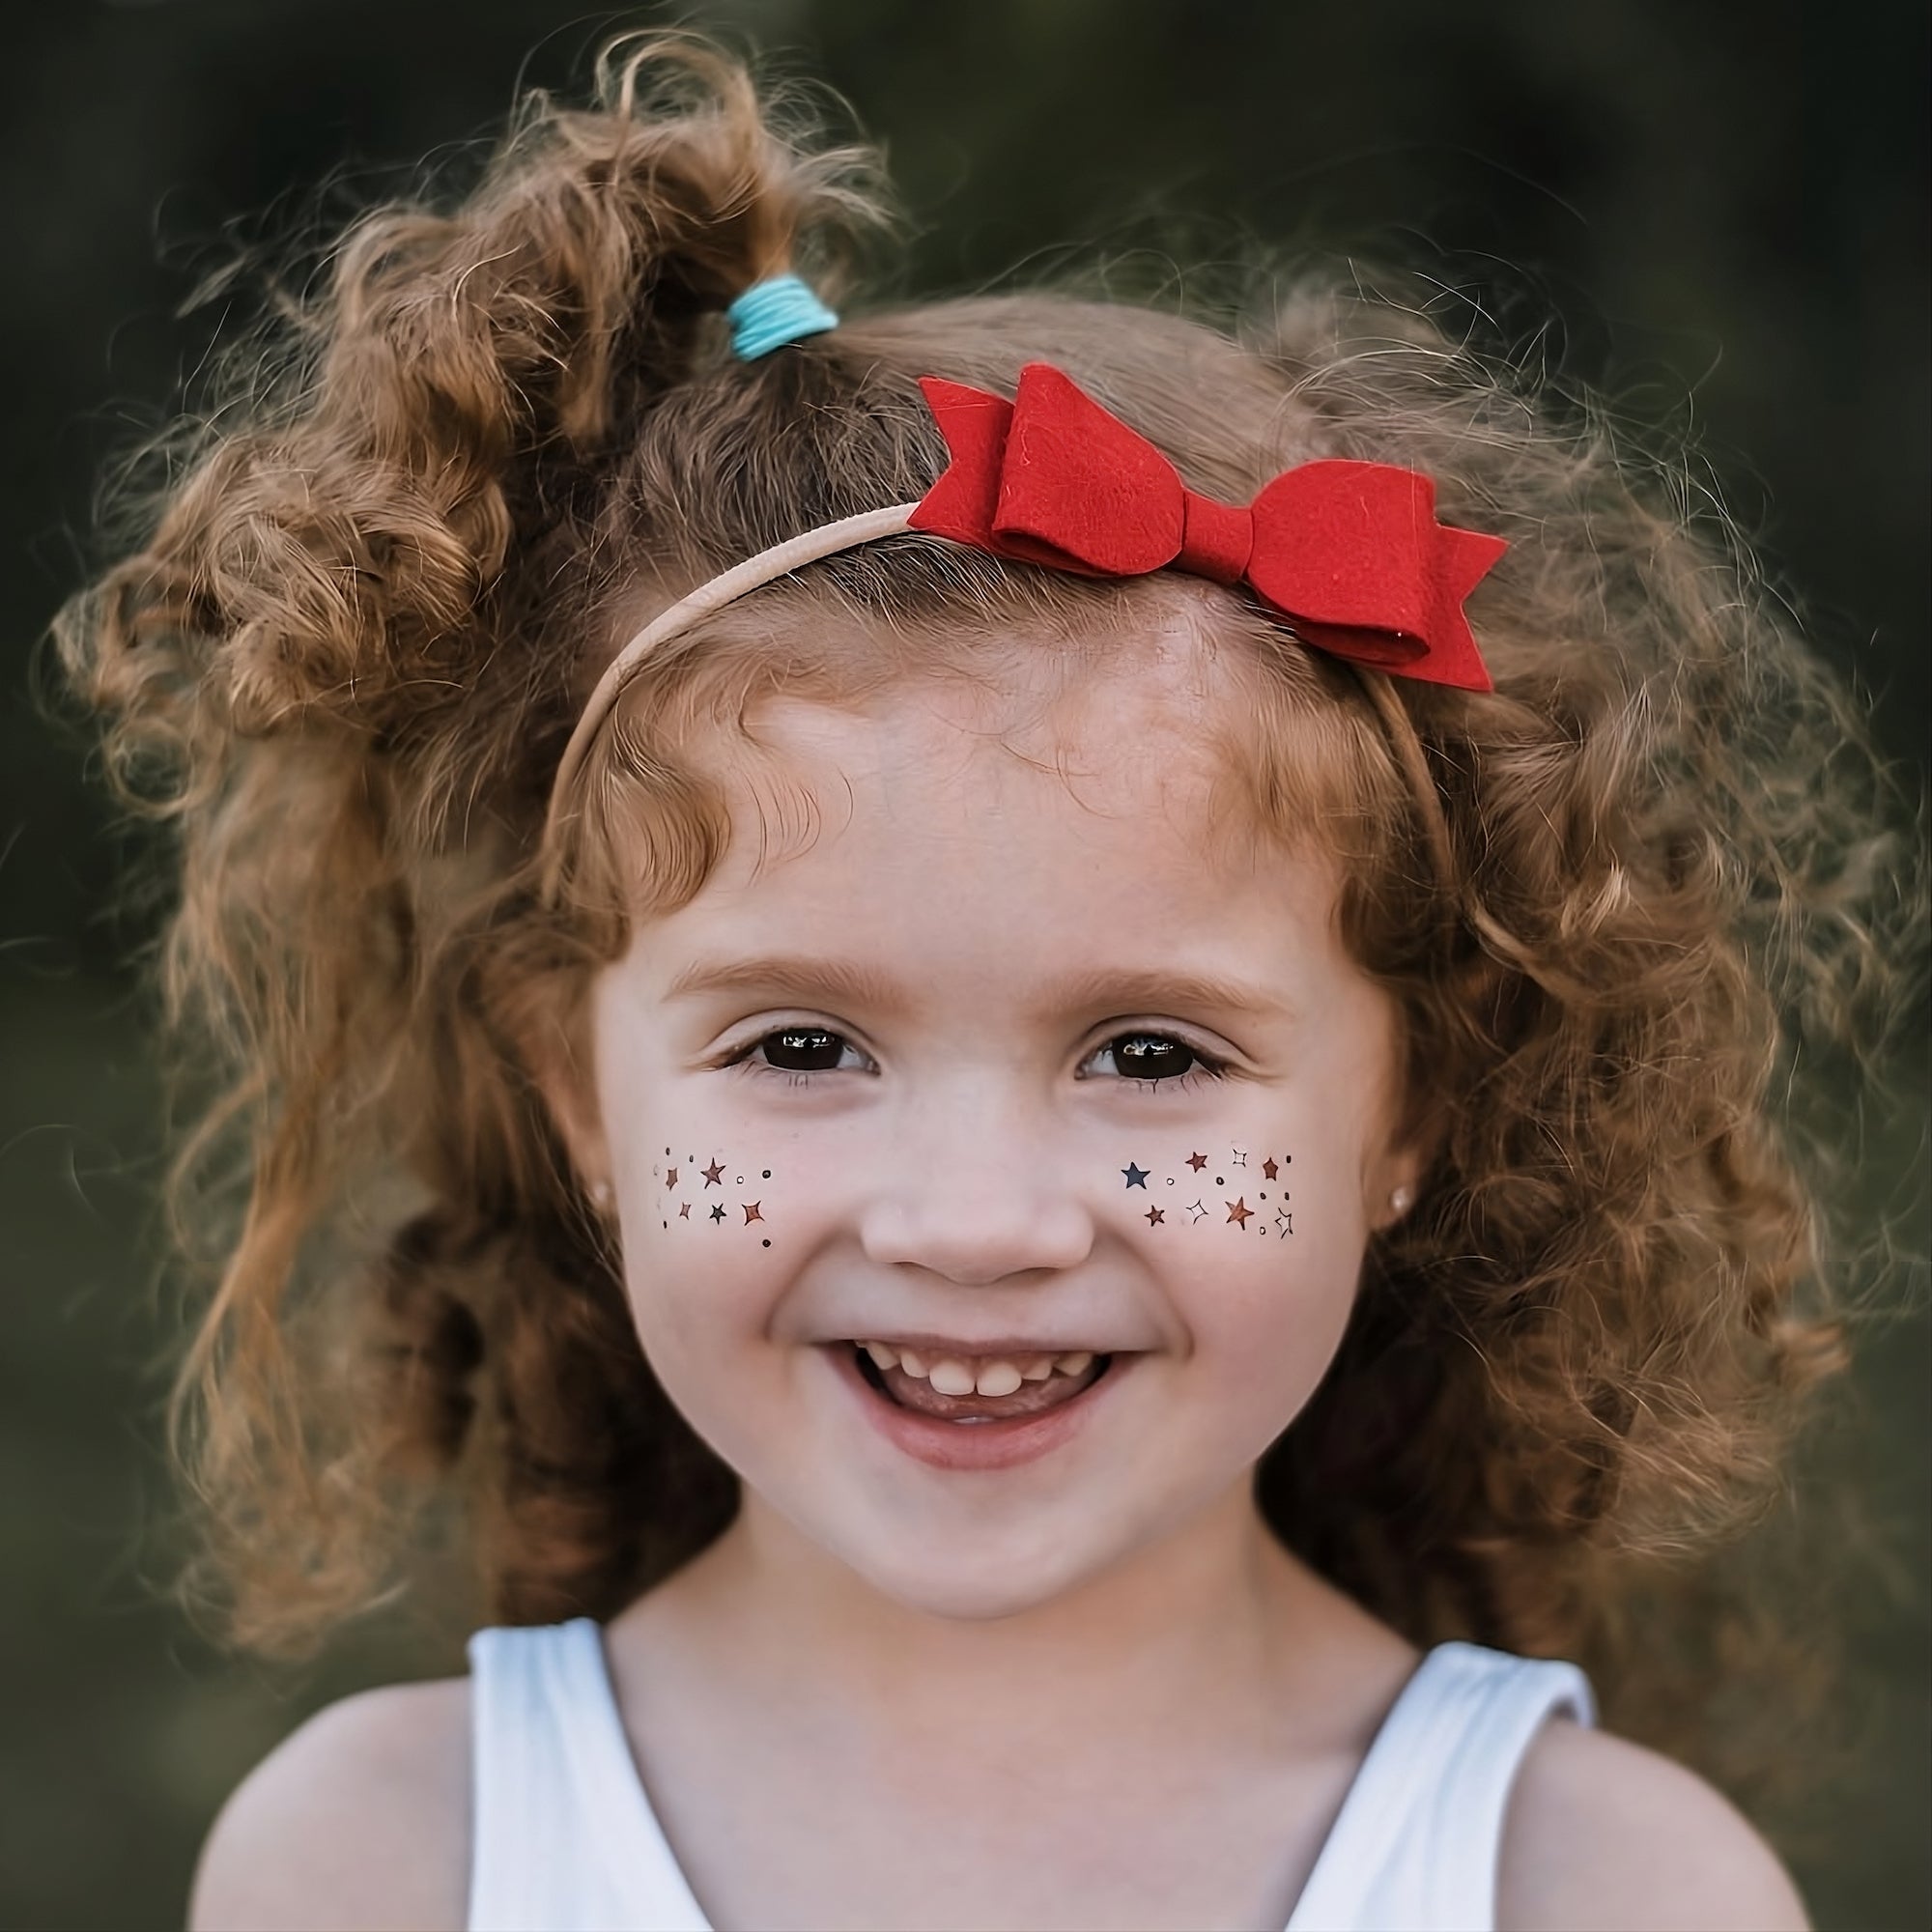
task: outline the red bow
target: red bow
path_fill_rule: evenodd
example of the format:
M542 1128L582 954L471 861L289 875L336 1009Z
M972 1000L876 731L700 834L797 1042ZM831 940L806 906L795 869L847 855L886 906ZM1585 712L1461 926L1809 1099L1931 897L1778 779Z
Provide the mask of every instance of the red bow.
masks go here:
M1463 611L1463 602L1508 546L1502 539L1438 525L1432 479L1403 468L1347 460L1312 461L1275 476L1247 507L1231 507L1187 490L1167 458L1049 364L1030 363L1021 371L1015 402L937 377L920 381L949 448L951 465L911 515L911 526L998 555L1086 575L1131 577L1169 567L1249 589L1289 619L1304 643L1396 675L1480 691L1493 689Z

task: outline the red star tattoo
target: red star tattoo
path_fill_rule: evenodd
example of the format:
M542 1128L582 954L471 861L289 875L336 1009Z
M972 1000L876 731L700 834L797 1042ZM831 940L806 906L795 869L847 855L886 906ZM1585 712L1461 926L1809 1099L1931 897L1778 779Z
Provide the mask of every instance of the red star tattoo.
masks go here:
M1156 1208L1151 1208L1148 1211L1147 1216L1151 1225L1163 1223L1164 1219L1164 1211Z
M1264 1178L1273 1179L1277 1177L1277 1163L1270 1157L1264 1161L1263 1168Z
M723 1170L722 1165L715 1160L704 1170L707 1186L711 1184L722 1184L721 1178Z
M1199 1173L1208 1163L1207 1157L1199 1152L1190 1154L1186 1164Z
M680 1205L679 1209L679 1214L680 1218L688 1218L690 1213L691 1204L687 1202Z
M666 1183L668 1188L674 1188L677 1182L678 1173L677 1168L670 1168L668 1173Z
M1254 1210L1247 1209L1243 1197L1233 1204L1227 1204L1229 1208L1228 1220L1238 1224L1244 1229L1246 1219L1251 1217Z
M760 1203L754 1203L744 1206L746 1224L755 1221L761 1221Z

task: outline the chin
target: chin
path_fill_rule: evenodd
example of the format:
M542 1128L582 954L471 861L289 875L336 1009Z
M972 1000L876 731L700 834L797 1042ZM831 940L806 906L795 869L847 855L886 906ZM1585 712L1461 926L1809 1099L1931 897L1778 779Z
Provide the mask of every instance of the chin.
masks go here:
M992 1622L1033 1611L1061 1597L1080 1580L1077 1576L997 1574L1002 1566L984 1565L972 1569L956 1565L898 1564L866 1570L862 1574L873 1587L907 1610L937 1619L969 1623Z
M1039 1537L947 1535L935 1526L927 1532L903 1535L881 1547L869 1537L862 1543L827 1543L828 1551L882 1596L910 1611L950 1621L991 1622L1034 1611L1083 1588L1122 1552L1077 1547L1064 1533Z

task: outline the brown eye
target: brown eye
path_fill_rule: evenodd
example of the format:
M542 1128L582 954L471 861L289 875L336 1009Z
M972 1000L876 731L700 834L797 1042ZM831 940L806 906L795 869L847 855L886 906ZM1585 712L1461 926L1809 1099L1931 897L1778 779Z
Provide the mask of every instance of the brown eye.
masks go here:
M1205 1059L1182 1039L1169 1039L1165 1034L1122 1034L1119 1039L1111 1039L1100 1051L1112 1057L1116 1072L1127 1080L1178 1080Z
M790 1072L830 1071L836 1069L846 1043L842 1037L826 1029L814 1027L782 1028L752 1043L751 1052L765 1049L768 1063L777 1070Z

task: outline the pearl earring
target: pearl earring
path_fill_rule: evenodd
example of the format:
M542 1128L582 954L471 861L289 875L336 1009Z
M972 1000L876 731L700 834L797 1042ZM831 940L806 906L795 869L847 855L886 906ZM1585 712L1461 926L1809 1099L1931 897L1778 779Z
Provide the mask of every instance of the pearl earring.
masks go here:
M1399 1185L1391 1191L1389 1199L1391 1208L1398 1218L1406 1213L1413 1200L1411 1190L1406 1185Z
M592 1184L589 1191L593 1204L600 1208L609 1208L614 1196L610 1182L600 1179Z

